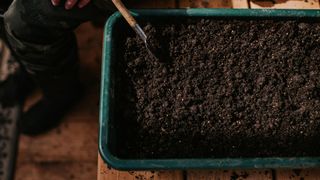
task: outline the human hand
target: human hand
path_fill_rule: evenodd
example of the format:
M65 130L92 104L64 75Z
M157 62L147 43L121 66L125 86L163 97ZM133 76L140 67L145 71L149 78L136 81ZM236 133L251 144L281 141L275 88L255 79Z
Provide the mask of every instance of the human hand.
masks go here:
M82 8L88 4L91 0L66 0L65 5L65 9L67 9L68 10L72 8L77 4L78 7L81 8ZM58 6L60 4L61 0L51 0L51 1L54 6Z

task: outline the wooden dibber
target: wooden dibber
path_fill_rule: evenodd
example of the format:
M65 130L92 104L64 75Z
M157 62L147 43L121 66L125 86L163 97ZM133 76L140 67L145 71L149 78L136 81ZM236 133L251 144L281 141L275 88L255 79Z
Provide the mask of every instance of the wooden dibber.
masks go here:
M134 18L130 13L129 11L124 5L121 0L112 0L112 1L116 7L128 23L142 40L144 43L147 50L149 54L153 59L157 59L153 52L152 52L148 46L147 37L145 33L137 22Z
M112 1L116 7L128 23L135 31L139 36L146 44L147 40L147 36L146 35L140 26L134 18L130 13L129 11L124 5L121 0L112 0Z

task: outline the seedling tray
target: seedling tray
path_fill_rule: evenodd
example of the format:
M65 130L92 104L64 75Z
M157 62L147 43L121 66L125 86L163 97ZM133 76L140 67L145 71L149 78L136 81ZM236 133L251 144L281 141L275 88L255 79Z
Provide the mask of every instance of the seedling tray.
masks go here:
M115 78L115 74L113 66L117 59L116 49L117 37L121 31L120 24L124 25L124 21L120 13L116 13L110 17L105 26L104 39L102 74L101 96L100 107L100 121L99 150L101 155L105 162L115 169L126 170L154 170L167 169L171 170L176 169L219 169L242 168L305 168L318 167L320 164L320 157L291 157L241 158L195 159L196 158L187 159L126 159L118 157L113 153L115 148L115 143L122 143L120 142L115 142L116 130L114 125L117 120L113 115L115 108L114 104L115 100L114 91L115 83L119 83ZM314 10L273 10L225 9L174 9L170 10L132 10L133 15L139 20L150 20L154 21L158 19L174 19L176 20L190 18L206 18L229 19L256 20L261 19L288 20L303 19L310 21L315 21L319 19L320 15L320 11Z

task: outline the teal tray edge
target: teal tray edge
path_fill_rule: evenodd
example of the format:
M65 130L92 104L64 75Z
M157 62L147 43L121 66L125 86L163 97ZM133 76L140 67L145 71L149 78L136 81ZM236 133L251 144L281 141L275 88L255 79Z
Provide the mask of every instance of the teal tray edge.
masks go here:
M99 151L101 156L104 161L113 168L120 170L155 170L198 169L253 169L268 168L312 168L320 166L320 157L292 157L284 158L280 157L264 158L234 158L212 159L138 159L121 159L113 155L109 150L107 145L108 141L109 102L110 94L109 90L110 82L110 63L112 51L112 35L114 32L113 26L122 16L116 11L108 20L105 26L103 42L102 70L100 102L100 108L99 121L100 125L99 130ZM301 18L320 18L320 10L290 10L252 9L165 9L147 10L130 10L135 17L144 16L181 16L190 17L194 16L199 17L235 17L264 18L268 17Z

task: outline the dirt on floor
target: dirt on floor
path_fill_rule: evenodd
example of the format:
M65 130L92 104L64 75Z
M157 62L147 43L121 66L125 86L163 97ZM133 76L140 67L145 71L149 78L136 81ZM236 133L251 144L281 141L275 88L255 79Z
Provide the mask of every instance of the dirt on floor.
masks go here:
M162 25L148 24L144 27L150 39L150 43L159 60L151 58L140 39L134 35L127 37L118 52L120 56L116 62L115 110L116 128L122 128L117 131L118 138L116 152L120 157L139 158L171 158L238 157L295 156L320 156L320 48L320 24L311 22L260 20L253 21L231 20L208 20L202 19L173 24Z

